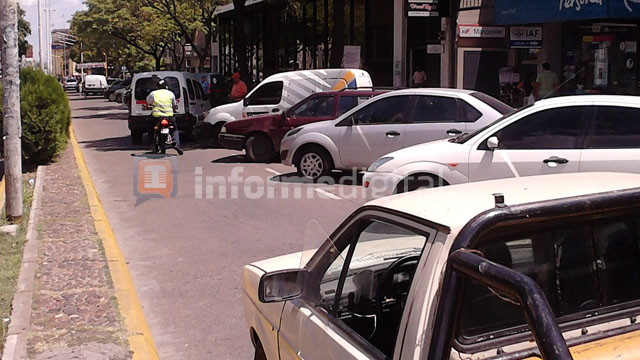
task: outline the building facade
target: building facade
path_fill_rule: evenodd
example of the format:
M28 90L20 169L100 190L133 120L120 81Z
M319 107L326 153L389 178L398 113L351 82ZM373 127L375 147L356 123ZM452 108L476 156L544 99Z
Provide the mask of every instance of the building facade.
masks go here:
M640 1L635 0L396 0L345 0L345 45L344 60L351 66L356 65L370 72L376 86L391 87L409 87L412 74L418 66L427 73L427 86L454 87L479 90L517 106L522 103L522 96L515 86L522 81L535 81L543 63L548 62L559 80L558 94L600 93L627 94L640 94L640 88L637 44L640 39ZM248 19L245 29L252 80L259 81L271 73L290 70L327 67L331 49L332 8L333 0L309 0L301 2L301 8L292 13L274 1L248 0L246 9ZM219 34L216 45L220 73L227 74L235 70L233 48L233 4L218 8L217 17Z

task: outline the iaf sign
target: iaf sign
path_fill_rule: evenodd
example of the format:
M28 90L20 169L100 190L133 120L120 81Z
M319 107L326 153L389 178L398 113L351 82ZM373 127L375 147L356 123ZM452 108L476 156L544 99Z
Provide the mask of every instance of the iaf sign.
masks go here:
M542 48L542 39L543 32L542 27L538 26L522 27L510 27L510 48L521 48L525 49L530 48Z

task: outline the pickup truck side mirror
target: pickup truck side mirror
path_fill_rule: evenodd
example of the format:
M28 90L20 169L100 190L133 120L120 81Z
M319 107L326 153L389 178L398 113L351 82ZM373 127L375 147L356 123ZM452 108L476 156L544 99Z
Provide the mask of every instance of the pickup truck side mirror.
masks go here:
M499 140L497 136L493 136L487 139L487 148L490 150L494 150L498 148L499 146Z
M258 288L258 296L260 301L264 303L278 302L298 298L302 293L302 285L304 282L304 278L309 271L305 269L291 269L266 273L261 277Z

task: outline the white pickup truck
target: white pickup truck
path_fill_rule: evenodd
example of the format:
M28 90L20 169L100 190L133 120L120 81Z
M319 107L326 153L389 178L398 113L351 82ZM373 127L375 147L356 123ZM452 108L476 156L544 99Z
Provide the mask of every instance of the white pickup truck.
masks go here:
M636 321L640 308L640 191L640 175L613 173L581 173L517 178L473 183L430 189L378 199L360 208L314 249L245 265L243 272L244 305L256 359L419 359L424 360L475 359L640 359L640 328Z

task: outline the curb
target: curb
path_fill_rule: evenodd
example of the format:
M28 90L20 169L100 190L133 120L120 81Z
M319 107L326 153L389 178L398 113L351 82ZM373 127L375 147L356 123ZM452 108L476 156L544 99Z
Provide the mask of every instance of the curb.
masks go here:
M45 166L38 166L36 174L36 180L27 228L26 236L27 242L24 248L22 261L18 278L16 292L13 299L9 326L3 354L2 360L27 359L27 349L28 331L30 327L30 319L32 307L33 293L33 287L35 280L38 250L38 233L36 229L41 209L40 205L42 196L46 170ZM4 189L4 180L0 185L0 189Z
M127 338L133 355L133 359L160 359L140 303L124 257L120 249L106 214L96 190L82 152L75 136L73 124L70 124L69 129L70 140L72 145L79 171L85 190L97 233L101 240L104 248L110 274L115 290L120 312L123 318L128 334Z

